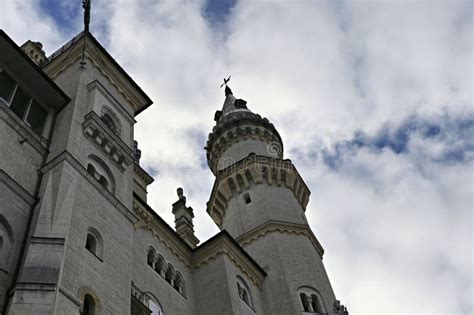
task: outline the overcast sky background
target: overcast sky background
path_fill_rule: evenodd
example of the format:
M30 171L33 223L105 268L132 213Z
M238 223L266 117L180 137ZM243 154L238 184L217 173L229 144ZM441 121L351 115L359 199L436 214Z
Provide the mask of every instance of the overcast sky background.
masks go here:
M176 188L182 186L190 206L194 207L196 235L203 241L219 231L204 210L214 179L206 164L204 145L213 124L213 113L222 106L224 95L219 86L224 76L232 75L231 86L236 97L246 99L251 110L269 118L281 134L285 147L285 156L293 161L312 192L306 213L313 230L325 249L324 262L337 297L354 313L434 313L473 314L473 196L474 192L473 23L473 1L438 1L269 1L93 0L91 32L156 103L137 118L136 136L143 153L141 163L156 179L149 189L149 204L174 228L171 204L177 199ZM49 55L82 29L81 0L1 0L0 25L19 45L29 39L42 42Z

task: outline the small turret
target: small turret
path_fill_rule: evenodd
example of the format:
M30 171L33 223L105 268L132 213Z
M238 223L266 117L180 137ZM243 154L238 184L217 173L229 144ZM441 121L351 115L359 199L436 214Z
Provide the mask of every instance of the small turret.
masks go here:
M43 49L42 50L43 46L41 42L34 42L30 40L26 41L21 47L22 50L29 56L31 60L37 64L39 66L40 66L47 61L47 58Z
M194 234L194 232L192 220L194 216L193 213L193 209L190 207L186 207L186 198L183 193L183 189L178 187L177 192L179 199L172 206L172 212L175 216L175 228L178 235L194 249L199 242L199 240Z

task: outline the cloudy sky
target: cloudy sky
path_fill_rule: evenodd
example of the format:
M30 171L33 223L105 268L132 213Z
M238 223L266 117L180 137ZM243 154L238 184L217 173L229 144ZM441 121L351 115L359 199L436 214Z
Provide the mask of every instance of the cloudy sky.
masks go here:
M213 113L223 105L223 91L219 87L223 76L232 75L231 86L236 97L246 99L251 110L269 118L279 130L285 145L285 157L292 160L313 192L306 212L312 228L326 250L324 262L336 294L352 313L436 313L473 314L473 196L474 192L473 1L390 1L208 0L94 0L90 30L156 103L137 118L136 137L142 150L142 164L156 179L149 189L149 204L173 227L171 204L176 200L175 187L182 186L194 211L196 234L203 242L218 231L204 210L214 179L207 167L203 147L213 124ZM0 25L19 45L29 39L42 41L48 55L82 29L81 0L2 0Z

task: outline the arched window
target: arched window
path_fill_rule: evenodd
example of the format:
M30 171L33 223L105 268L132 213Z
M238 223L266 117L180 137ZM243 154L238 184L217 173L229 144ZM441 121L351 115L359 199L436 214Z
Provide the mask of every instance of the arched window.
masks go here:
M85 248L94 255L101 260L102 260L103 250L103 243L102 238L100 234L95 228L89 227L86 238Z
M12 242L13 236L13 232L10 226L5 218L0 214L0 268L7 272L9 260L8 262L11 252L13 246Z
M95 302L93 298L90 294L86 294L84 298L83 306L83 310L82 314L85 315L95 315L96 313L96 307Z
M300 297L304 313L305 312L309 312L310 310L309 302L308 297L305 293L300 293Z
M118 135L118 131L117 127L114 122L110 115L106 113L102 115L101 119L105 124L114 134Z
M111 192L115 194L115 182L114 177L112 172L105 162L95 155L91 154L88 157L87 171L105 188Z
M165 274L165 279L168 283L172 284L172 281L174 277L175 273L174 267L170 264L169 263Z
M322 308L320 299L316 294L312 294L311 297L311 302L313 309L316 313L323 313L323 309Z
M155 270L158 274L162 275L163 270L165 265L165 261L163 257L159 254L158 253L157 259L155 265Z
M150 298L149 303L149 310L151 311L150 315L164 315L163 309L160 304L159 302L151 292L147 292L147 294L149 297Z
M154 266L156 259L156 252L154 248L150 246L148 250L147 257L147 263L150 267L154 268Z
M87 235L86 242L86 246L85 244L86 249L87 249L91 252L95 254L96 254L97 246L97 242L94 236L93 235L88 233Z
M101 306L100 301L98 297L95 293L94 291L87 287L81 287L79 290L79 298L81 302L82 300L82 304L80 308L80 314L83 315L100 315Z
M323 303L323 301L318 291L311 287L307 286L303 286L298 289L299 294L299 298L301 302L301 305L303 312L317 313L320 314L327 313L326 309Z
M101 111L101 119L104 123L115 135L120 136L121 129L120 122L116 114L109 108L105 106L104 106Z
M174 281L174 287L177 291L183 295L185 295L184 284L184 279L180 272L179 271L175 273L177 274L176 275Z
M237 276L237 287L239 296L246 304L252 308L253 308L253 302L250 289L246 282L245 281L241 276Z

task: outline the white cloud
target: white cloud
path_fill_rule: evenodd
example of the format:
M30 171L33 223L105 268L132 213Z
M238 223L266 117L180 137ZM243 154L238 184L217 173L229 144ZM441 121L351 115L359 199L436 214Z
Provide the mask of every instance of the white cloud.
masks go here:
M355 313L472 313L473 183L472 147L458 139L462 135L454 133L443 139L414 136L407 141L407 151L397 155L388 147L378 150L363 147L345 154L338 170L326 166L319 158L322 150L353 139L353 133L360 130L372 138L386 125L398 126L410 116L431 117L447 114L451 117L471 117L473 110L472 1L238 1L218 30L203 17L204 1L136 1L94 1L91 30L156 103L138 118L136 137L143 152L142 164L159 172L150 188L149 202L170 225L174 225L170 206L176 199L175 188L182 185L195 214L195 228L202 242L218 231L205 212L205 205L212 187L213 177L210 171L203 169L205 137L212 127L214 111L223 104L223 91L218 89L222 77L232 74L231 85L236 95L247 100L249 108L269 118L281 133L288 157L292 159L313 192L307 211L311 226L326 249L324 261L337 296ZM20 44L28 38L42 41L49 53L70 38L54 31L59 27L38 8L38 2L8 1L3 5L0 26ZM466 152L466 160L450 164L432 160L448 148L452 142Z

